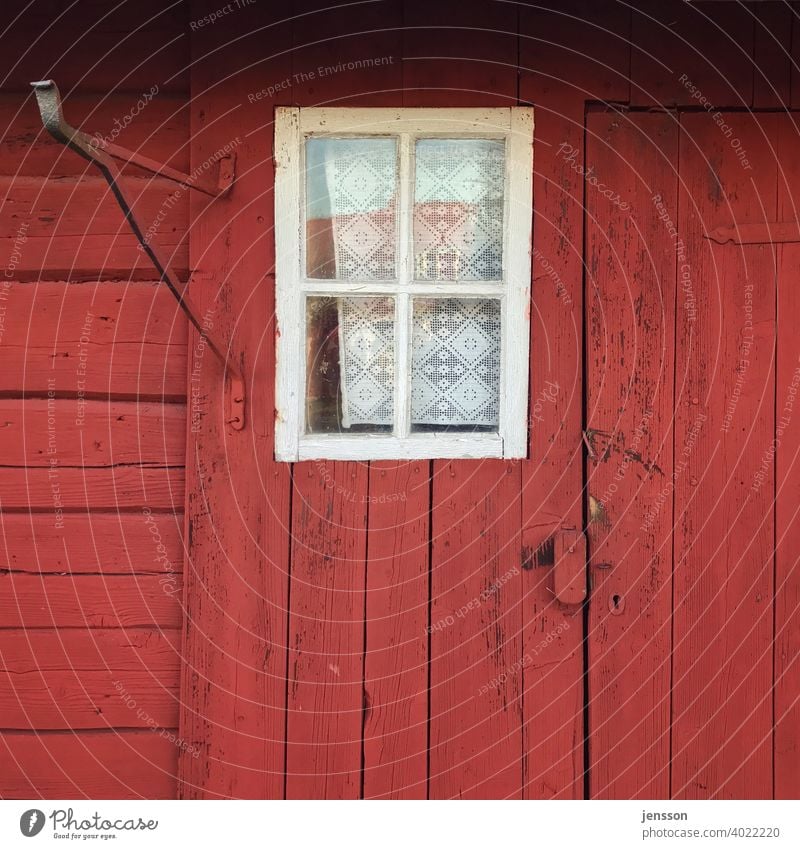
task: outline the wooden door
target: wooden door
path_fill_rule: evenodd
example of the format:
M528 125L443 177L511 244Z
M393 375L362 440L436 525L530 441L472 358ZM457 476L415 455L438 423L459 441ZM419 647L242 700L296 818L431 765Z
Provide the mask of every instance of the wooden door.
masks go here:
M794 220L790 194L798 188L796 167L780 162L797 138L789 117L770 114L597 113L588 116L587 249L587 418L590 573L588 633L588 762L591 796L613 798L753 798L796 795L798 789L796 700L797 580L793 570L796 547L793 498L784 496L776 513L775 492L797 493L796 455L800 424L792 415L797 384L798 343L791 319L797 316L796 245L770 245L769 222ZM716 227L761 223L763 243L719 245L705 237Z

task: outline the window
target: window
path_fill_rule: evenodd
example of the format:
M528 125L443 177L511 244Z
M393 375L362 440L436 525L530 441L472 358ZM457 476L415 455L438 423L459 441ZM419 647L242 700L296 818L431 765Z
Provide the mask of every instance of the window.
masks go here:
M533 115L530 108L468 109L280 108L276 109L276 274L277 296L276 456L279 460L525 457L527 441L528 358Z

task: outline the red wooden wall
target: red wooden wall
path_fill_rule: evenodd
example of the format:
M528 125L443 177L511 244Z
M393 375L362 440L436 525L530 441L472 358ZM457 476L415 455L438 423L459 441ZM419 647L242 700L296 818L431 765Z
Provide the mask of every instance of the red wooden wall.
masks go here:
M134 3L108 16L109 4L87 1L55 23L64 3L35 3L3 33L0 164L3 280L0 284L1 337L0 552L0 797L175 797L178 749L168 736L178 734L186 405L186 327L168 293L155 281L101 175L44 135L28 83L52 73L62 88L69 120L92 131L113 132L116 142L187 169L189 161L187 10L174 7L149 20ZM183 196L171 207L158 235L186 275L189 204ZM132 173L128 180L147 220L155 219L172 188L162 180ZM136 115L137 101L155 85L158 93Z
M796 130L798 9L782 3L522 3L397 0L334 6L306 1L245 6L200 27L218 3L126 4L106 17L106 4L86 0L63 27L50 26L63 4L43 2L12 25L2 91L3 257L21 254L5 304L3 418L0 575L0 795L347 798L792 797L798 796L798 581L794 567L798 424L780 421L797 363L796 245L711 246L702 233L724 224L792 219L798 187ZM272 112L275 105L517 105L536 108L530 398L559 385L531 422L528 461L278 464L273 461L274 295ZM181 192L157 234L248 375L248 428L237 435L224 428L221 372L156 283L97 177L40 135L27 81L48 76L60 83L72 121L108 133L155 84L159 91L116 140L190 171L230 144L237 152L237 183L230 197L213 203ZM590 598L583 609L553 603L551 568L539 548L558 527L587 528ZM132 173L145 221L157 218L171 186ZM693 91L724 112L754 167L747 169ZM391 59L376 67L318 73L319 67L369 58ZM612 203L581 175L587 167L628 206ZM754 332L744 376L739 361L747 328ZM740 377L735 413L727 423L727 405ZM759 471L780 425L780 446Z

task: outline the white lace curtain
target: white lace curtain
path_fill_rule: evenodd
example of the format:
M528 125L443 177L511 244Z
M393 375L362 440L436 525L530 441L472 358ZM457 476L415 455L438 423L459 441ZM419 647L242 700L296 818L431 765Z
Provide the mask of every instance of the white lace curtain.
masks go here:
M503 143L486 140L422 140L417 143L413 230L416 277L425 280L493 280L502 277ZM454 426L494 426L498 425L501 318L499 300L462 297L413 298L410 417L413 425ZM389 280L396 275L396 145L393 139L332 139L314 153L318 181L324 174L324 188L316 193L318 207L313 214L331 219L336 279ZM339 302L339 350L343 425L392 425L395 388L394 303L391 297L340 297Z
M411 420L413 425L464 426L496 426L498 421L500 354L500 306L497 300L438 298L415 300L412 330L411 385ZM394 312L391 298L339 298L339 339L343 428L356 424L392 424L395 374L394 373Z

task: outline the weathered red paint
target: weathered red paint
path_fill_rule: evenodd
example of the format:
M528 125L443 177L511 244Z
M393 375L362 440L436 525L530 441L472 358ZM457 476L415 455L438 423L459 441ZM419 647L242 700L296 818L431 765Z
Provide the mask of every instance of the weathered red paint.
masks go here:
M785 4L569 3L520 5L400 0L341 7L305 0L282 12L254 3L199 29L189 25L220 5L206 0L170 7L127 3L105 19L106 4L84 0L56 30L47 3L36 4L14 23L3 53L12 72L1 85L0 268L13 263L2 336L0 544L0 797L467 798L734 798L800 795L798 722L797 421L780 422L798 364L797 245L715 245L703 236L716 227L792 220L799 181L795 116L768 113L800 90L784 49L798 53L798 29ZM278 464L272 459L275 367L272 121L274 105L508 106L533 103L535 112L529 460ZM48 75L58 80L75 124L107 134L153 84L159 93L113 140L188 173L235 140L238 181L223 200L178 193L156 235L247 376L247 423L241 434L225 428L222 375L145 261L108 193L81 160L44 137L24 86ZM589 543L586 607L555 601L553 562L584 529ZM174 186L130 170L130 185L144 220L156 219ZM743 329L752 309L753 338L738 404L726 426L727 405L741 372ZM318 68L377 57L392 61L321 74ZM582 175L587 169L620 200L613 202ZM686 110L708 102L721 117Z
M670 731L670 681L672 585L671 531L672 425L675 336L674 321L676 254L678 121L670 114L625 115L605 112L588 116L587 160L604 185L612 186L623 200L612 204L594 187L587 190L587 306L591 330L588 342L587 430L593 457L589 462L587 492L599 506L597 515L590 515L589 678L590 765L593 798L664 798L669 796ZM666 510L656 508L666 487L669 496Z

